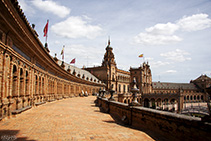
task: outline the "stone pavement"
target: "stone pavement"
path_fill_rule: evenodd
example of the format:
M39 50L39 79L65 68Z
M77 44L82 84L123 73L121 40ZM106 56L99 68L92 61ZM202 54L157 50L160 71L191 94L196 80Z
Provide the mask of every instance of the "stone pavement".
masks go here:
M130 128L117 124L112 118L109 114L101 113L98 107L95 107L94 101L96 97L91 96L89 97L79 97L60 100L45 104L38 107L35 107L16 116L9 119L5 119L2 121L0 121L0 140L56 140L142 140L153 140L150 136L145 133L141 131Z

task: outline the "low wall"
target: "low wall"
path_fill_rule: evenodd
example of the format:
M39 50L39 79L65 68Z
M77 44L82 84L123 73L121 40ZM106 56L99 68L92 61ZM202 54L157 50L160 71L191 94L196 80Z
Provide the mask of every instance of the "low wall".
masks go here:
M211 123L209 123L201 121L201 118L192 117L179 114L171 113L163 111L160 111L143 107L132 107L127 104L122 103L114 101L109 101L106 99L97 97L96 104L100 109L103 112L109 113L117 122L120 122L130 126L137 129L143 130L155 139L158 140L211 140Z

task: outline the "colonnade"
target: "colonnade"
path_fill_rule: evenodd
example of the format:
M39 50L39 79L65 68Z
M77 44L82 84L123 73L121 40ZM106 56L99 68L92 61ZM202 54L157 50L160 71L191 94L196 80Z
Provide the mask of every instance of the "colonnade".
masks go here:
M9 116L13 114L21 113L21 112L30 108L44 103L65 98L78 96L81 94L82 90L90 95L99 91L99 88L103 86L100 85L90 85L90 83L82 83L69 80L60 77L51 73L50 72L39 67L31 60L30 61L23 57L19 54L15 52L10 48L5 48L4 44L0 44L0 119Z

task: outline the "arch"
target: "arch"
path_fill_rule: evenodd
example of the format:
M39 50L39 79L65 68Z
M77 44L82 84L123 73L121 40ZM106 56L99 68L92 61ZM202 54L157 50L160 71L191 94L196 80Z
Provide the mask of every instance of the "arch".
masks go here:
M187 100L189 100L189 94L187 97Z
M203 95L201 95L201 100L204 100Z
M125 98L124 103L127 103L127 100Z
M130 99L129 98L127 103L129 104L130 103Z
M149 107L149 100L150 99L146 98L144 100L144 107L150 108Z
M20 78L20 82L19 91L19 95L24 95L23 91L24 89L24 79L23 70L24 69L20 68L20 74L19 72Z
M13 65L13 76L12 89L12 96L17 96L17 69L16 65Z
M156 108L155 99L153 98L152 97L150 101L151 105L151 108L155 109Z
M170 105L171 103L169 110L173 112L175 111L176 103L176 99L172 98L170 101Z
M126 91L126 87L127 86L123 85L123 93L127 92Z
M44 94L44 86L45 82L44 77L42 77L42 94Z
M200 100L200 98L198 94L197 96L197 100Z
M27 70L25 73L26 80L25 81L25 95L29 95L29 74Z
M162 102L161 98L157 98L159 99L156 99L156 109L161 110L162 108Z
M165 98L163 101L163 106L165 107L163 107L165 111L168 111L169 106L168 108L169 102L168 98Z
M35 85L34 94L37 94L38 82L38 78L36 74L35 77Z

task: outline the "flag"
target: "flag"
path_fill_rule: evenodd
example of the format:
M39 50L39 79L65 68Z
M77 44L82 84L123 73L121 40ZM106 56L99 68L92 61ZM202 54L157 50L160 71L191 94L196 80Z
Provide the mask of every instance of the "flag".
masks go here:
M61 52L61 55L65 54L64 53L64 45Z
M143 54L140 54L139 57L143 57Z
M71 60L70 64L75 64L76 60L76 58L75 58Z
M43 31L44 33L44 37L47 37L48 27L49 20L47 20L47 22L45 26Z
M64 45L61 52L62 58L63 61L64 59L64 47L65 47Z

